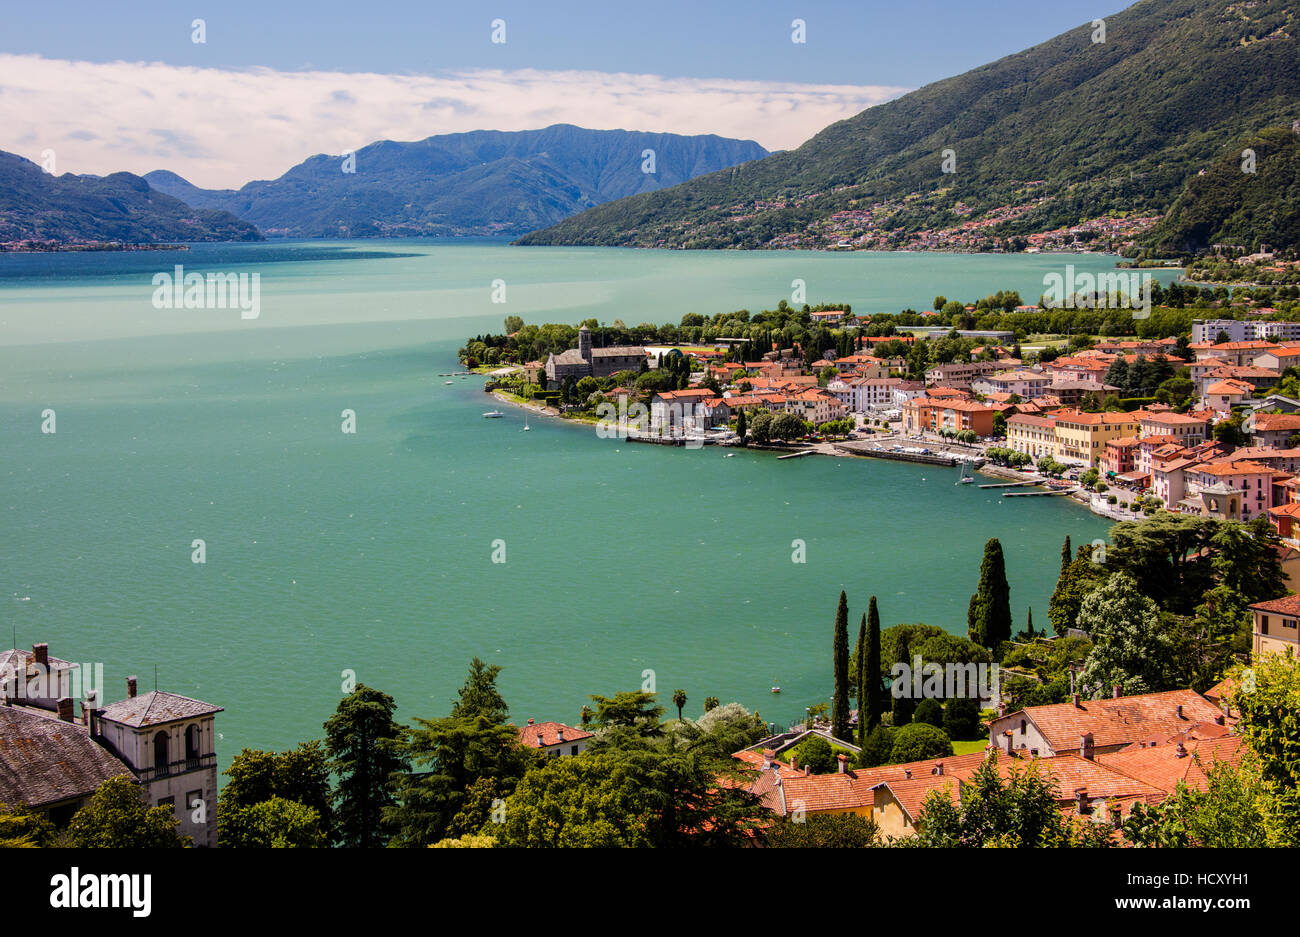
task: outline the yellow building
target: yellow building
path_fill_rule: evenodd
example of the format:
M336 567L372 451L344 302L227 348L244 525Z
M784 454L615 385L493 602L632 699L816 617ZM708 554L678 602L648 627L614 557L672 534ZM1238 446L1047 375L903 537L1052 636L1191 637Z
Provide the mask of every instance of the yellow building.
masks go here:
M1289 654L1293 656L1300 655L1300 595L1294 594L1250 605L1254 620L1252 639L1252 651L1255 656L1264 652Z
M1098 467L1100 459L1105 454L1107 442L1127 436L1136 436L1140 428L1139 419L1132 413L1087 413L1076 410L1060 410L1055 413L1055 433L1058 452L1057 458L1082 461L1089 467Z
M1027 414L1017 414L1007 419L1007 447L1029 455L1036 461L1045 456L1056 458L1058 454L1054 416L1039 416Z

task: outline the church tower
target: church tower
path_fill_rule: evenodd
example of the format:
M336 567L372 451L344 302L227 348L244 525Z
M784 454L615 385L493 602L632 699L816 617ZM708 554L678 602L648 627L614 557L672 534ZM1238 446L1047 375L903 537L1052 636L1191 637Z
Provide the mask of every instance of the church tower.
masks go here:
M592 360L591 338L590 331L584 324L579 331L579 343L578 350L582 359L590 364Z

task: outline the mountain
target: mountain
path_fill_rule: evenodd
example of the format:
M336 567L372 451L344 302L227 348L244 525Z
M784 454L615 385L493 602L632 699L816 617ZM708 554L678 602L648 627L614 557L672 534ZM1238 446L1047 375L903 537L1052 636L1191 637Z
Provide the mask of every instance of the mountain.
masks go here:
M788 246L925 246L940 233L974 221L993 237L1051 230L1111 214L1158 213L1168 209L1190 177L1220 154L1225 143L1300 116L1300 51L1297 46L1298 13L1286 0L1145 0L1106 19L1104 41L1094 42L1095 29L1088 23L1025 51L930 85L830 126L793 151L695 179L680 186L612 202L520 239L518 243L757 248ZM946 149L955 157L955 172L943 173Z
M1196 253L1219 243L1238 245L1255 252L1265 246L1280 248L1300 246L1300 134L1290 128L1270 128L1253 138L1241 141L1206 169L1193 176L1160 223L1152 231L1148 240L1162 253ZM1247 162L1246 149L1253 153L1253 165Z
M566 124L519 132L478 131L435 136L416 142L379 141L355 153L355 172L345 173L342 157L317 155L299 164L274 181L252 181L237 191L201 190L171 172L151 172L145 177L153 186L197 206L224 209L272 234L302 237L523 234L608 200L673 185L698 175L766 156L768 152L754 142L717 137L584 129ZM642 172L646 149L654 151L654 173Z
M260 240L262 236L254 226L222 211L193 208L175 197L152 189L142 177L122 172L104 176L65 174L57 177L43 171L37 164L14 154L0 151L0 242L26 240L75 241L115 241L134 244L185 241L228 240Z

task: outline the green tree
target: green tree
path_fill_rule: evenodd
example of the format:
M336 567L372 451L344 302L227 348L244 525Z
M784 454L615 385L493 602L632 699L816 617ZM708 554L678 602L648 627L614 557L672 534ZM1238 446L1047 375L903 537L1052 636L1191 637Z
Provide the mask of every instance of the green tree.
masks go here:
M519 332L524 326L524 322L522 318L516 315L510 315L505 317L504 322L505 331L507 335Z
M48 846L52 843L56 832L54 825L42 814L31 811L21 803L11 806L0 803L0 849L9 848L36 848Z
M926 698L919 703L913 717L914 724L925 724L942 729L943 725L943 706L938 700L931 698Z
M977 589L972 597L968 614L968 635L970 640L994 650L1011 638L1011 614L1009 600L1009 585L1006 578L1005 561L1000 542L994 537L986 542Z
M383 846L389 838L383 824L384 813L394 804L390 781L394 773L408 769L408 762L400 747L402 732L392 718L396 708L393 697L359 683L351 693L340 701L335 713L324 723L326 750L331 768L337 777L335 827L339 844L351 847Z
M885 707L883 680L881 673L882 650L880 620L876 598L873 594L870 600L867 619L867 657L863 670L867 689L865 726L867 733L878 726Z
M1090 559L1090 549L1087 545L1080 547L1078 557L1065 566L1049 602L1048 615L1056 634L1063 637L1070 628L1075 628L1082 600L1106 579L1106 569Z
M706 714L718 707L720 703L717 697L713 696L708 696L704 702L704 710Z
M850 672L852 683L856 686L858 703L857 712L857 743L859 747L865 738L867 731L868 710L866 696L870 681L866 676L866 668L868 655L867 646L867 622L865 612L861 620L854 654L850 659Z
M967 697L949 699L944 706L942 728L951 740L971 740L979 737L981 730L979 702L975 699Z
M1296 831L1280 823L1273 797L1263 779L1258 759L1248 753L1239 765L1224 761L1202 761L1199 752L1191 757L1206 774L1206 789L1193 789L1180 780L1172 796L1156 804L1135 803L1123 825L1124 838L1132 846L1170 848L1247 848L1296 846Z
M1080 680L1088 689L1100 686L1103 692L1115 685L1121 685L1127 695L1158 691L1166 688L1162 670L1169 652L1168 642L1157 627L1158 611L1156 603L1140 592L1136 582L1123 572L1114 575L1083 599L1077 624L1092 638L1093 648L1085 660Z
M56 845L71 848L133 848L140 849L189 847L193 843L191 837L177 834L179 822L170 806L147 806L141 789L130 776L120 775L103 782L87 804L74 815L67 828L58 836Z
M872 768L890 763L893 749L896 730L891 726L877 725L869 733L856 760L856 766L860 768Z
M751 844L754 830L767 817L757 798L740 785L719 785L719 772L729 772L739 780L753 779L753 771L741 771L693 752L668 752L654 748L630 751L586 752L577 757L550 759L527 773L506 801L505 822L492 826L491 834L503 847L630 847L735 846Z
M860 814L813 814L803 817L798 821L783 816L766 829L762 837L763 845L769 848L865 848L879 845L879 830L874 820Z
M914 722L896 730L889 760L893 763L904 763L953 755L953 749L950 739L941 729L926 723Z
M301 811L286 811L280 806L270 810L253 811L253 807L275 800L298 804L313 812L315 818L311 826L326 846L333 836L333 816L329 766L326 753L319 740L299 744L297 749L282 753L245 749L235 756L224 773L228 780L219 797L217 808L220 845L233 847L270 846L265 837L275 830L288 837L290 829L301 831L308 826Z
M321 827L321 818L318 811L299 802L277 796L256 803L227 810L219 828L221 846L229 848L319 848L328 845L327 838Z
M678 689L674 691L672 698L673 705L677 708L679 721L683 718L682 711L687 701L687 695L683 689Z
M956 786L932 791L925 799L918 835L907 845L943 848L1105 846L1111 845L1109 827L1075 819L1062 813L1058 806L1059 788L1056 782L1043 774L1036 763L1013 760L1004 772L998 769L999 756L994 752L984 760L962 787L960 801L953 796Z
M836 739L849 740L849 659L847 618L848 614L846 593L842 590L839 599L834 623L833 646L833 661L834 689L832 707L832 734Z
M835 751L827 740L819 736L814 735L807 738L796 746L793 752L799 766L807 769L814 774L825 774L835 772L837 768L837 760Z
M1278 826L1291 831L1291 845L1300 837L1300 694L1300 665L1295 657L1264 653L1257 656L1251 667L1235 673L1237 688L1228 702L1241 713L1236 731L1259 759L1259 773L1270 798Z

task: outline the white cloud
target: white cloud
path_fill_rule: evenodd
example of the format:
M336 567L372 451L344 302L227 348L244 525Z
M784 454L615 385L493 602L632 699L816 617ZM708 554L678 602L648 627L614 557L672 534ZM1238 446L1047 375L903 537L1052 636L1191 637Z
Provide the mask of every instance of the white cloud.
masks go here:
M252 179L273 178L312 154L351 151L379 139L418 140L435 134L480 129L525 130L562 122L595 129L622 129L691 134L708 133L757 141L768 149L792 149L829 124L901 94L908 89L885 86L826 85L688 78L586 71L478 70L429 76L257 69L230 70L135 62L93 63L0 53L0 147L39 162L43 149L55 149L59 174L170 169L202 187L235 188Z

